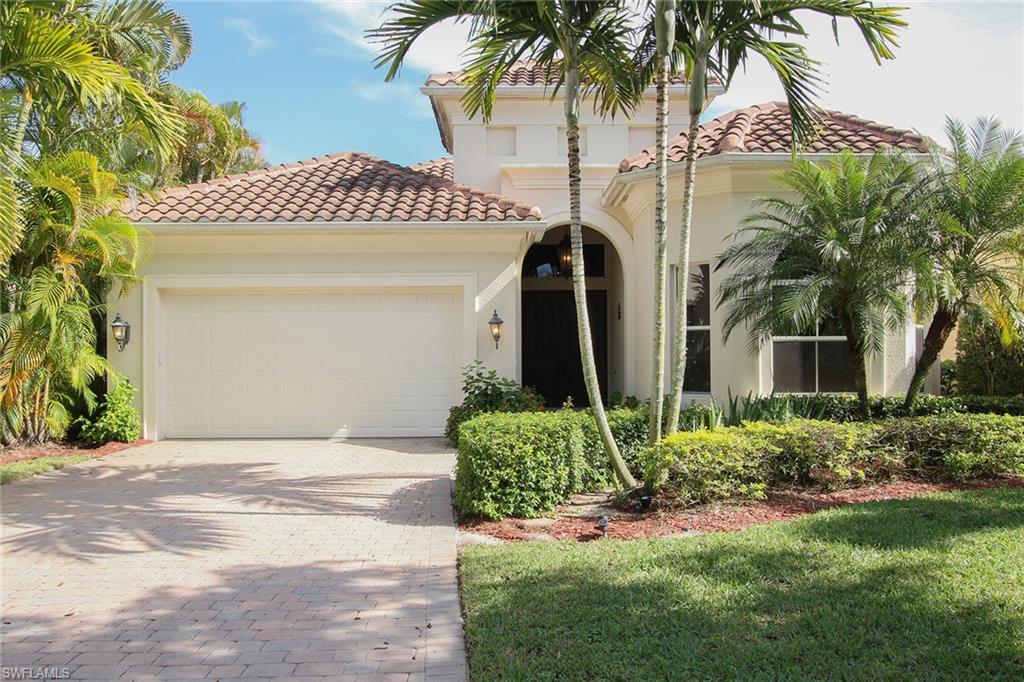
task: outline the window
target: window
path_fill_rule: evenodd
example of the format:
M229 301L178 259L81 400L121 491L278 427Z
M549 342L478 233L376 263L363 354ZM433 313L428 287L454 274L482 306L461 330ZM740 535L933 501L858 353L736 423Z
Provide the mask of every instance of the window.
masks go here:
M486 147L488 156L516 156L517 152L516 147L516 127L487 126L486 131Z
M776 392L798 393L851 392L855 390L853 359L848 350L846 338L835 321L824 321L817 329L783 336L778 334L773 338L772 359L773 387Z
M690 269L690 281L687 291L687 348L684 392L710 393L711 385L710 266L706 264L691 264ZM669 284L670 297L675 291L678 270L673 266ZM674 327L674 322L670 322L669 331Z

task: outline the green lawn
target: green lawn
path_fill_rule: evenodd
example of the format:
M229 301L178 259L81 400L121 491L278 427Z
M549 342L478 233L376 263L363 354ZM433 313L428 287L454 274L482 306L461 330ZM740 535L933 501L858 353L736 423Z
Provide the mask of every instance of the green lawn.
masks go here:
M73 455L46 457L17 461L0 465L0 485L7 484L17 480L56 469L60 469L70 465L78 463L90 458L91 455Z
M472 675L474 680L701 680L705 679L850 680L1024 680L1024 489L1003 488L859 505L738 532L677 539L626 542L540 543L472 547L462 555L461 574Z

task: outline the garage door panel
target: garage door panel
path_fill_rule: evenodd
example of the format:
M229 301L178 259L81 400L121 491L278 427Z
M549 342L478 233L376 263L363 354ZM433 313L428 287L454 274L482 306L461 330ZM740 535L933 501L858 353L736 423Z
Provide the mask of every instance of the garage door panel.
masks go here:
M369 436L440 435L450 405L458 400L462 329L460 288L392 289L244 290L172 291L164 293L164 368L161 393L162 422L167 437Z

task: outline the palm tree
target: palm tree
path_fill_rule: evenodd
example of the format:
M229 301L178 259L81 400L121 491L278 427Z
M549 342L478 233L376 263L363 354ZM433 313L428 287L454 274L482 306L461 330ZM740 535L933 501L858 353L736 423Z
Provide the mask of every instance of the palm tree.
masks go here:
M933 167L937 169L931 196L931 223L925 237L931 248L934 260L933 268L918 280L919 303L933 312L905 399L905 407L909 408L952 331L963 316L994 320L1000 328L1005 342L1018 340L1024 326L1024 141L1021 136L1005 129L995 119L979 119L969 130L959 121L948 118L946 128L950 150L933 149Z
M668 195L667 191L668 145L668 83L672 68L672 54L675 41L676 0L655 0L652 22L655 35L656 76L656 151L655 156L656 176L655 199L655 311L653 325L653 342L648 437L649 444L653 444L661 438L663 419L664 394L665 332L666 302Z
M149 252L146 238L133 224L113 211L123 200L116 176L101 170L95 157L80 151L29 162L23 189L25 229L14 256L9 261L5 285L0 291L0 437L6 443L21 437L38 442L66 422L66 404L74 394L84 399L88 407L95 401L90 389L93 379L107 371L106 361L95 352L96 334L92 313L101 305L112 281L129 289L139 281L138 268Z
M625 2L556 0L545 2L527 2L487 0L406 0L391 7L396 16L368 34L383 45L376 66L388 66L387 80L395 78L411 45L429 28L445 20L470 21L471 31L470 57L465 71L466 92L462 101L470 117L480 112L486 121L491 114L496 89L503 75L519 60L532 59L547 67L552 76L552 98L561 91L564 97L568 161L573 283L583 372L591 407L615 474L626 489L637 485L619 452L607 421L597 377L587 306L582 240L578 115L583 96L594 96L595 108L605 114L632 107L641 98L643 87L636 75L632 56L630 14Z
M759 198L717 263L714 270L732 269L719 288L718 305L728 305L723 331L726 338L740 325L749 326L752 350L764 345L776 334L798 334L835 321L845 336L862 418L869 418L866 354L882 352L887 330L905 328L912 316L911 284L914 274L928 267L928 251L912 237L926 192L917 167L903 157L878 153L865 160L846 150L825 166L800 158L790 170L778 173L777 180L783 190L793 193L797 199L776 197Z
M21 156L28 132L41 157L56 145L51 137L76 135L90 118L116 118L137 128L161 161L170 157L180 133L181 119L153 96L148 86L157 84L162 68L174 68L189 55L192 37L184 20L157 0L122 0L118 2L39 3L26 0L8 0L0 5L0 92L15 93L18 101L14 117L0 117L0 262L6 262L21 239L23 229L17 185L24 168ZM95 134L96 140L111 136L109 126ZM74 147L64 144L61 152Z
M713 77L728 86L739 67L744 65L750 56L760 56L771 67L783 88L791 110L794 143L800 143L813 136L817 120L812 103L821 79L817 65L801 44L789 41L794 37L804 37L806 32L797 13L801 11L817 13L834 19L847 18L853 21L876 61L892 58L898 29L906 25L900 17L901 8L876 5L868 0L678 0L676 16L676 50L685 64L690 85L681 232L679 246L671 388L666 430L669 434L677 430L685 375L686 355L686 305L689 274L689 249L692 220L699 119L705 107L708 76Z

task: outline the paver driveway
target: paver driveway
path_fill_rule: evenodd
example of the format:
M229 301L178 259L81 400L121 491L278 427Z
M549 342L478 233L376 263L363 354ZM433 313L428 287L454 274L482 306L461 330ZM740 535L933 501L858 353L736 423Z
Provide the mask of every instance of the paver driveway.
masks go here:
M74 679L228 678L463 679L466 673L455 572L456 546L450 499L451 451L440 440L398 439L353 441L165 441L2 487L3 667L6 680L12 668L48 668L51 675L68 671Z

